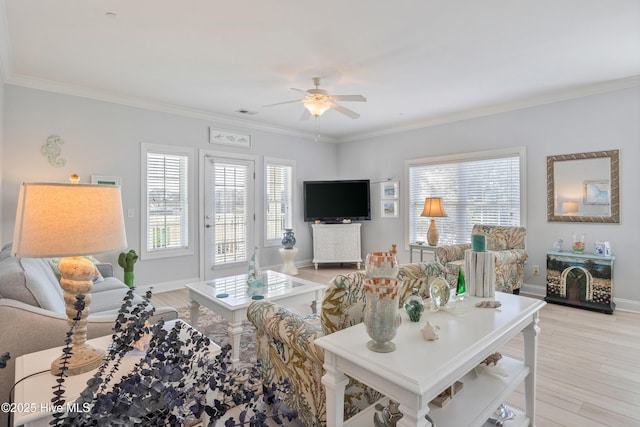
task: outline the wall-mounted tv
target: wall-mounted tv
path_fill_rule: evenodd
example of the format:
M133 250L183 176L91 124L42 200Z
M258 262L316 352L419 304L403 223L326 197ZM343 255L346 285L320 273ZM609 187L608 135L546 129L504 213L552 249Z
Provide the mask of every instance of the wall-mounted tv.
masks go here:
M371 219L370 208L370 180L335 180L331 181L303 181L304 205L304 221L319 221L333 223L348 220L354 221Z

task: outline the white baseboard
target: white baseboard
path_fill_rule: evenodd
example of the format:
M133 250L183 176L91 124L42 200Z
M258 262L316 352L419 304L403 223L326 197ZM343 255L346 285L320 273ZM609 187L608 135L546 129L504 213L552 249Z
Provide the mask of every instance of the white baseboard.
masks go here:
M614 302L616 306L615 310L628 311L633 312L640 313L640 301L617 298L614 298Z
M546 286L528 284L524 283L522 287L520 292L524 295L542 298L546 296Z

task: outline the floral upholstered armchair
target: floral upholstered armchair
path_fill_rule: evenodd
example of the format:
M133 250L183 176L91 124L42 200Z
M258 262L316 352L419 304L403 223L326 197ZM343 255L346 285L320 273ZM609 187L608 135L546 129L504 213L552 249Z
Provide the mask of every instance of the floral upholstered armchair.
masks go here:
M495 255L495 274L496 280L495 291L508 292L518 294L524 280L524 265L528 257L525 246L526 236L526 227L486 225L477 224L473 226L472 234L481 234L486 236L487 251L493 251ZM464 266L464 255L466 250L471 248L471 243L436 247L435 254L436 261L446 270L446 279L452 286L456 286L459 269Z
M258 358L261 364L263 379L267 384L282 378L289 378L291 387L285 398L285 404L298 411L298 419L308 427L326 426L326 397L321 378L324 374L324 350L314 344L315 339L342 329L363 322L365 303L364 284L367 277L363 271L336 275L327 286L319 315L299 316L274 303L265 301L255 301L248 307L248 318L256 328ZM400 305L410 295L414 287L418 288L420 296L428 298L428 286L432 279L444 273L439 265L433 262L401 265L398 276L402 286ZM374 403L383 396L379 393L350 378L345 391L344 418L349 418L364 408Z

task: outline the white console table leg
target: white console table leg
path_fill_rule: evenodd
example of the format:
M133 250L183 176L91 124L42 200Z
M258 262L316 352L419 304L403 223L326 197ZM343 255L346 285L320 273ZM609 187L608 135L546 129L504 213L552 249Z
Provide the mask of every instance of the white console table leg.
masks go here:
M538 326L539 318L538 311L533 316L532 322L526 327L522 331L524 339L524 359L525 365L529 367L529 373L525 379L525 396L526 414L530 421L530 426L535 427L536 399L536 394L537 342L540 331L540 327Z
M348 382L348 378L343 373L336 369L336 356L330 352L325 350L325 359L324 368L327 373L321 378L326 390L326 415L327 427L335 427L342 426L344 422L343 415L345 389Z
M403 417L398 420L396 426L413 427L432 427L432 423L427 420L425 416L428 412L429 409L427 405L426 409L422 410L417 413L407 410L407 408L401 405L399 409L403 413Z

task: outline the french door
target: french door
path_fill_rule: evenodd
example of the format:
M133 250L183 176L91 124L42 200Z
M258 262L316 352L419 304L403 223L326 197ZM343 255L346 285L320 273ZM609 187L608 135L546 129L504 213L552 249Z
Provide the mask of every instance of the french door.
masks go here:
M204 226L205 280L224 275L230 275L243 273L247 271L248 262L254 250L255 242L254 236L255 220L254 194L255 190L255 161L249 160L205 155L204 163L205 169L204 202ZM225 273L219 272L223 268Z

